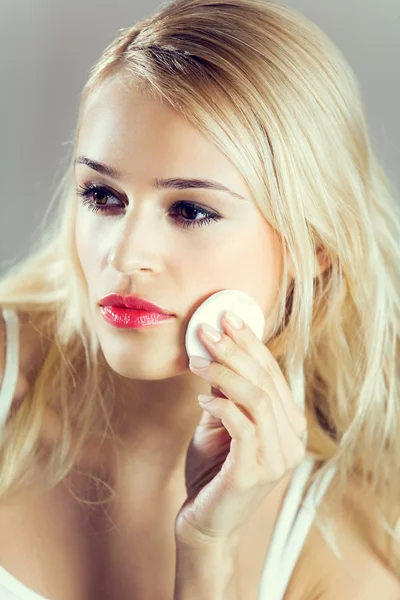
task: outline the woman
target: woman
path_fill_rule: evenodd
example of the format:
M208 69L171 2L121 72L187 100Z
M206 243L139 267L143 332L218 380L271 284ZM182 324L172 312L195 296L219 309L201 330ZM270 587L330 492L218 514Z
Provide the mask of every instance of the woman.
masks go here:
M4 319L0 336L3 426L0 462L0 598L36 599L169 598L269 599L399 598L400 565L395 527L399 518L400 479L398 342L399 338L399 214L370 141L357 83L343 56L317 27L291 9L259 0L182 0L165 5L155 14L120 33L94 67L83 92L70 166L62 181L59 214L29 257L4 276L0 288ZM264 311L265 325L261 342L245 323L236 331L224 317L221 340L213 343L198 331L198 336L215 359L203 369L189 366L183 339L191 315L212 293L233 288L250 294ZM159 304L157 325L127 326L128 310L112 307L113 293ZM206 404L201 397L211 391L214 399Z

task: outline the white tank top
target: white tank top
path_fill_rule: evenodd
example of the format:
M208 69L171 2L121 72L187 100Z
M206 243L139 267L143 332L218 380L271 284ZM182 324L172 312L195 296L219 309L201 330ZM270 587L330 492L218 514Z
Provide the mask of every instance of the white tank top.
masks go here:
M263 571L260 586L258 600L283 600L291 576L304 543L316 514L316 510L336 471L334 466L321 478L317 476L302 502L304 490L314 466L315 458L311 453L307 453L305 458L295 471L285 497L273 534ZM6 325L6 357L5 368L0 390L0 442L9 410L11 405L18 377L19 353L19 334L18 317L15 311L10 309L2 309ZM52 600L43 597L29 588L0 566L0 600Z

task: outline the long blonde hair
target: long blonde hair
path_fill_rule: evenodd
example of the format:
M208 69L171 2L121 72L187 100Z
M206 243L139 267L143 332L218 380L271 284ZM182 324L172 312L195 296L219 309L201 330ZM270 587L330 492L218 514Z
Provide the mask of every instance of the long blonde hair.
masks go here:
M365 493L373 494L375 506L389 540L382 559L400 576L400 561L396 551L395 526L400 515L400 413L399 366L400 256L400 214L387 178L372 147L358 83L343 55L319 28L293 9L262 0L179 0L165 4L149 17L119 32L92 70L83 91L75 138L75 144L86 103L90 95L113 76L138 87L175 108L230 158L245 179L261 212L282 238L285 256L276 328L268 347L278 360L291 387L295 401L305 406L308 428L308 449L321 459L321 471L336 463L338 470L338 503L345 494L350 475L356 475ZM0 456L0 497L4 499L30 477L35 460L46 460L49 488L62 480L72 467L87 437L96 431L113 436L109 415L114 400L108 370L101 353L89 311L87 289L74 246L75 194L72 159L52 203L59 199L59 210L27 258L11 269L0 281L0 305L40 316L41 326L51 340L50 350L30 392L8 421ZM43 452L39 439L44 410L51 407L58 413L63 427L57 445ZM316 249L322 248L331 266L324 272L314 277ZM288 275L289 255L294 265L294 281Z

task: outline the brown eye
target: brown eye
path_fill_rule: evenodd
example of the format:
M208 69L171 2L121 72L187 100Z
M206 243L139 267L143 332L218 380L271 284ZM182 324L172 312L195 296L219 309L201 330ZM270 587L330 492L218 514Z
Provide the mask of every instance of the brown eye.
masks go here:
M77 195L81 197L82 204L86 206L91 211L105 215L116 216L121 214L121 210L126 208L125 204L117 198L115 194L105 187L93 184L80 186L76 190ZM172 218L182 229L199 227L207 225L212 221L216 222L223 218L220 215L201 206L190 202L182 201L177 201L171 205L170 210ZM195 219L202 214L204 218ZM108 204L109 200L113 200L112 204Z
M185 205L181 205L180 209L182 216L186 219L191 220L195 218L198 213L203 211L200 211L192 205L187 204Z
M119 210L125 206L122 204L110 190L102 186L90 184L91 185L79 186L76 191L78 196L82 197L82 204L85 205L94 212L104 212ZM110 200L117 201L110 204L107 202Z
M105 205L107 202L107 195L103 189L97 188L98 189L93 189L91 193L95 202L101 205Z
M208 224L212 221L218 222L222 217L216 213L212 212L205 208L185 201L176 201L170 208L173 220L180 224L181 228L196 227L200 227ZM200 219L196 219L195 217L203 214L204 218Z

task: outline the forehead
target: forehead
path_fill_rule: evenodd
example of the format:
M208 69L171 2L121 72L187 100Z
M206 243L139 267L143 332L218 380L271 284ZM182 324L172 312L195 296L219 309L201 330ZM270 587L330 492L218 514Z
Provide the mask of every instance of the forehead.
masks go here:
M242 176L227 156L170 105L155 98L135 87L127 88L117 80L104 83L101 89L90 95L84 108L77 143L76 155L83 155L112 166L128 176L145 178L182 176L215 179L244 196L250 196L250 191Z

